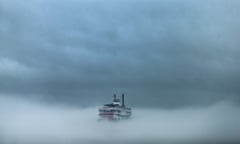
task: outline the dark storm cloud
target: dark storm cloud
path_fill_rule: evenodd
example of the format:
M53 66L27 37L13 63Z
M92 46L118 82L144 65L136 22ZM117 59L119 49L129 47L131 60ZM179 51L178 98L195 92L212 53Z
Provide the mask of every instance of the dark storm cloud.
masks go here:
M169 1L165 0L159 1L118 1L114 0L100 1L84 1L70 0L54 1L26 0L22 2L14 0L1 0L0 6L0 92L5 94L26 96L39 95L50 101L65 101L71 103L91 104L102 103L102 97L106 98L115 92L126 92L129 103L138 106L152 106L175 107L183 105L200 105L211 104L224 99L239 102L240 71L239 66L240 58L239 39L240 33L239 28L240 20L238 19L240 3L236 0L228 1L204 1L176 0Z

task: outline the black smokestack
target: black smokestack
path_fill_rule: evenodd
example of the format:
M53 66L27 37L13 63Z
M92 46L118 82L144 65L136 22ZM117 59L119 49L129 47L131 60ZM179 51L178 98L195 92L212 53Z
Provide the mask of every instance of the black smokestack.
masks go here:
M124 98L124 92L122 95L122 106L125 107Z

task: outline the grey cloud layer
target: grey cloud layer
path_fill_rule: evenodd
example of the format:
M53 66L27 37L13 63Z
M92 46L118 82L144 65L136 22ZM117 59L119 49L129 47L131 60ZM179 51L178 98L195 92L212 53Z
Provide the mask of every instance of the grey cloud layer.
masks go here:
M199 2L187 0L159 1L118 1L114 0L100 1L83 1L71 0L53 1L27 0L23 2L2 0L0 6L0 92L9 94L32 95L41 95L52 101L66 101L70 103L93 104L98 102L102 96L106 98L114 92L126 92L130 103L140 106L152 106L174 107L182 105L195 105L210 104L220 100L226 99L240 102L239 98L240 71L239 66L240 58L239 39L240 33L238 29L240 22L238 18L240 4L237 0L223 1L212 0ZM135 102L136 97L140 100Z

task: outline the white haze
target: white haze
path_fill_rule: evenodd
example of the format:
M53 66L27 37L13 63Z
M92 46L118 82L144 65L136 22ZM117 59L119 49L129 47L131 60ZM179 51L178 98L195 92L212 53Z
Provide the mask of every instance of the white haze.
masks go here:
M43 142L65 142L106 141L184 141L192 140L197 141L201 140L232 141L240 141L240 108L227 102L221 102L211 106L203 108L190 108L174 109L170 110L166 109L147 109L133 108L133 115L132 120L116 122L97 122L97 107L82 108L65 106L53 105L6 97L0 96L0 142L5 143Z

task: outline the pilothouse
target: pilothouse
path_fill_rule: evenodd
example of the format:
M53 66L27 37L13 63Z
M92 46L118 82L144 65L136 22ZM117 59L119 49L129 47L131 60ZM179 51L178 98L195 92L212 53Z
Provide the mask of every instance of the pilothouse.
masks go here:
M130 118L132 114L131 109L132 108L130 108L125 105L124 98L125 98L123 93L122 96L122 102L121 104L120 99L117 98L116 94L114 94L113 98L113 102L109 104L106 104L99 108L99 120L115 120L126 119Z

